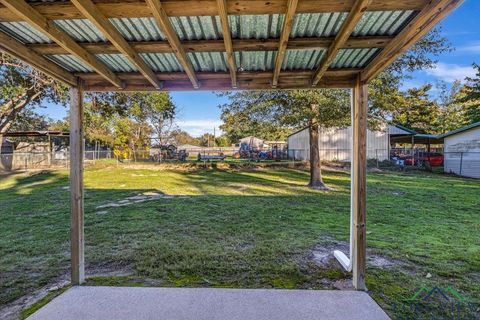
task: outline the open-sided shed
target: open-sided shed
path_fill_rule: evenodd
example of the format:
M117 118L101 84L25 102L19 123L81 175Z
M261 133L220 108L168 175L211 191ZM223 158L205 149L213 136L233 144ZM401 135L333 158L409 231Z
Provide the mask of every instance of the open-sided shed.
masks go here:
M353 88L352 109L353 122L352 197L352 229L350 259L340 253L335 254L346 269L353 270L353 284L359 290L365 289L366 222L366 177L367 83L424 35L459 4L461 0L271 0L164 0L73 0L69 1L49 0L0 0L0 49L26 62L49 75L71 86L70 119L71 170L70 175L71 210L71 272L73 285L84 282L83 145L83 91L230 90L344 88Z

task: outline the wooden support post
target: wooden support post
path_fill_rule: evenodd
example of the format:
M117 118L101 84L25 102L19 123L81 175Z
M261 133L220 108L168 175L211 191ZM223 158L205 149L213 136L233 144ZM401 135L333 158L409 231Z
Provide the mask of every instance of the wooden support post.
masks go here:
M83 135L83 90L80 84L78 87L71 87L70 92L70 192L71 214L71 283L75 286L84 282L84 221L83 188L83 156L84 152Z
M366 249L366 153L367 117L368 96L368 87L366 83L360 82L360 75L353 90L353 147L352 170L352 191L353 229L352 263L353 279L353 284L356 290L365 290Z

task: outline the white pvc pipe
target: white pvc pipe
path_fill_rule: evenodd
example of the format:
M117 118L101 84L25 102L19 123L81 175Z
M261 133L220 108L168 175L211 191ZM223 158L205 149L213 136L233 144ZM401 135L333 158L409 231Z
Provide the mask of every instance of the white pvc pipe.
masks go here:
M353 104L354 102L353 91L351 97L351 138L350 146L351 174L350 209L350 229L349 252L349 258L342 251L338 250L334 250L334 255L335 257L346 271L351 272L353 265L352 261L353 245L353 227L354 222L353 211L353 136L355 128L354 127L354 108Z

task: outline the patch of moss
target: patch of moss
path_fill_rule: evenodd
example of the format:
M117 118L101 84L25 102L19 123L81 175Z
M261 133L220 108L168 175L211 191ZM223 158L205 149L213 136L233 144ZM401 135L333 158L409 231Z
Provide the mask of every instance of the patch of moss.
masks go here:
M294 289L298 287L301 283L305 281L306 280L302 277L298 275L292 275L290 276L286 275L286 276L274 278L271 282L271 283L274 288L289 289Z
M345 276L342 270L338 269L326 269L328 270L324 270L320 271L321 276L322 278L326 278L334 280L337 280L345 278Z
M184 274L186 275L176 276L171 275L167 278L172 284L173 286L178 287L196 287L201 285L205 286L205 285L209 286L209 281L205 279L200 278L198 275L194 275Z
M114 276L110 277L90 277L86 279L85 285L98 286L122 286L139 287L146 286L144 282L141 280L129 277L123 276Z
M21 311L20 318L22 320L27 318L44 306L71 287L70 285L63 287L53 291L49 292L46 296L35 303L26 308Z

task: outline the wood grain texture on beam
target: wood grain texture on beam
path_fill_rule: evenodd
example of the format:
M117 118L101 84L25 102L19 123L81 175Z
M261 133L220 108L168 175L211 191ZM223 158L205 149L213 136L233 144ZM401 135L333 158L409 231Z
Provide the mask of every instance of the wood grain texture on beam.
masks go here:
M9 8L13 12L38 30L46 35L71 54L75 56L87 65L100 74L117 87L121 89L122 85L121 82L112 71L95 57L76 42L67 34L59 29L54 23L53 21L47 19L43 16L27 3L23 0L0 0L1 3Z
M93 0L102 14L109 18L122 18L151 17L152 13L143 0ZM229 15L283 14L287 8L287 0L227 0L227 11ZM218 8L215 0L162 0L165 12L169 16L214 16L218 14ZM45 1L32 3L36 10L49 19L80 19L84 17L69 1ZM297 12L302 13L347 12L352 8L354 0L324 0L320 1L308 0L299 0ZM374 11L413 10L421 10L430 0L373 0L369 10ZM0 21L17 21L22 20L4 7L0 7Z
M279 39L264 39L260 40L254 39L232 39L233 51L277 51L279 42ZM390 36L365 36L363 37L352 37L348 39L342 48L383 48L394 38ZM286 49L322 49L326 50L333 43L334 37L321 37L319 38L299 38L289 39ZM225 52L225 45L223 40L191 40L180 42L186 52ZM173 51L168 41L132 41L127 43L138 53L172 53ZM119 51L113 44L101 42L102 43L81 43L80 45L93 54L101 54L99 53L112 54L119 53ZM49 43L47 44L27 44L27 46L40 54L67 54L68 52L56 43Z
M335 58L339 50L344 44L350 36L350 35L357 25L372 0L356 0L354 5L336 36L334 41L328 49L319 66L312 80L312 85L315 86L319 81Z
M277 52L274 69L274 74L272 80L272 87L276 88L278 81L287 48L289 37L294 20L295 12L296 14L296 9L298 4L298 0L288 0L287 9L285 13L284 22Z
M353 92L353 117L352 121L353 127L353 148L352 152L353 156L352 161L352 191L353 229L353 243L352 261L353 285L356 290L365 290L366 252L366 200L367 149L367 122L368 96L368 86L362 82L361 83L360 74L357 78Z
M218 7L224 41L226 55L232 82L232 87L235 88L237 87L236 68L234 57L232 41L231 37L231 33L229 25L227 9L226 4L226 0L217 0Z
M329 78L353 78L357 76L362 69L356 68L345 68L341 69L330 69L324 75ZM243 71L237 73L237 79L244 80L271 79L273 75L272 71ZM223 81L231 78L229 72L197 72L196 74L199 80L219 80ZM157 72L156 77L162 81L176 81L178 80L185 81L189 80L188 76L182 72ZM303 79L311 79L313 72L312 70L297 70L293 71L286 71L282 72L282 78L293 80L300 78ZM130 81L141 81L145 78L140 73L136 72L122 72L117 74L122 81L132 82ZM103 81L102 77L95 73L79 73L74 74L86 82L101 82Z
M12 56L29 64L33 67L42 72L55 79L65 83L71 86L75 86L77 83L77 78L72 74L24 45L15 39L1 32L0 33L0 51L3 51Z
M271 77L257 78L243 78L239 75L237 80L238 86L234 89L231 88L231 80L229 76L224 78L208 79L202 80L202 85L200 90L209 91L247 90L267 90L272 89L271 84ZM277 89L310 89L311 79L311 75L305 77L287 78L280 77ZM355 77L348 76L342 77L323 77L318 86L324 88L353 88L355 81ZM161 90L168 91L192 91L191 81L187 80L167 80L163 81L163 85ZM133 79L125 81L125 91L156 91L151 84L143 78ZM119 90L103 80L97 81L90 79L85 79L85 91L93 91L106 92Z
M83 170L84 143L83 138L84 134L83 123L84 112L83 107L83 88L80 81L78 87L70 87L70 178L70 214L71 226L70 230L71 260L71 283L74 285L82 284L85 280L85 274L84 251L85 244L84 237L84 193Z
M195 74L194 69L186 54L186 53L182 46L178 36L169 19L163 7L161 2L158 0L145 0L151 10L156 21L159 27L162 32L166 37L173 51L179 62L188 76L194 88L197 89L201 86Z
M71 1L83 15L99 29L120 53L124 54L129 60L152 84L155 88L160 89L161 85L151 68L150 68L140 56L128 43L111 22L99 11L91 0L71 0Z
M362 81L368 82L375 77L387 67L425 35L437 24L463 2L463 0L433 0L427 5L421 11L388 45L370 62L362 73L361 77Z

